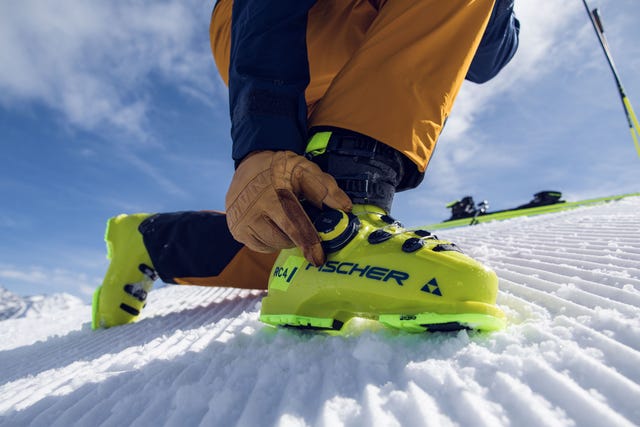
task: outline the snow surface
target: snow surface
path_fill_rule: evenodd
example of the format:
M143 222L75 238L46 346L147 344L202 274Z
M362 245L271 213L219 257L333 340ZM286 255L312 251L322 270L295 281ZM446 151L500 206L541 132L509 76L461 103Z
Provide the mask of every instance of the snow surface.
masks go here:
M95 332L89 328L90 307L66 295L26 300L4 291L0 292L0 334L0 425L69 426L157 426L272 426L371 426L640 426L640 197L548 215L437 232L459 244L465 251L493 267L500 277L499 303L510 319L506 330L488 335L466 333L409 334L371 327L365 321L351 326L346 337L268 328L257 320L262 293L232 289L174 286L151 291L148 307L139 323Z

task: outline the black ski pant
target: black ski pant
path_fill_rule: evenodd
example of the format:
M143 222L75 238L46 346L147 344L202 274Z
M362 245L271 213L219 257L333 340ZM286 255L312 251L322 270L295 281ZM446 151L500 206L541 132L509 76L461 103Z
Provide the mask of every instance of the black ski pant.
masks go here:
M234 239L229 231L224 213L209 211L186 211L182 212L155 214L144 220L139 227L146 248L156 271L161 279L166 283L232 287L250 289L267 289L269 275L278 253L265 254L252 251Z

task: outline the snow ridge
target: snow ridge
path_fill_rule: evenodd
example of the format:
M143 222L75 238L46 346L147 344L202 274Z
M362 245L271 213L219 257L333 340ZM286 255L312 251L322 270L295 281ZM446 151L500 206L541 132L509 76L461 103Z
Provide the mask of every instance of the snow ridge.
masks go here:
M21 297L11 292L0 286L0 321L2 320L19 317L25 312L27 304Z
M80 299L71 295L64 293L55 294L48 296L41 295L22 297L11 292L0 286L0 320L15 319L24 317L47 316L49 312L56 311L65 310L82 305L84 303Z
M172 286L153 291L142 319L136 324L95 332L89 330L89 307L70 304L63 310L50 310L40 316L7 319L0 322L0 425L91 425L183 425L457 426L629 426L640 425L640 260L640 197L543 216L441 231L437 234L457 242L466 252L495 268L500 278L499 304L509 316L508 329L489 335L470 333L416 335L369 327L365 322L353 325L346 336L337 337L268 328L257 321L261 292L232 289Z

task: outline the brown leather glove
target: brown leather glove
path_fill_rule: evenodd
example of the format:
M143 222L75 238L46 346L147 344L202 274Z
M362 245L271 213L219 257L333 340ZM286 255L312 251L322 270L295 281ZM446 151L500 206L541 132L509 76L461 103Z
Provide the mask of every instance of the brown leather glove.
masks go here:
M350 211L352 206L351 200L337 185L335 179L306 158L290 151L263 151L252 153L241 162L234 175L226 196L227 223L234 238L256 252L271 252L296 246L300 248L308 261L315 265L320 265L326 260L318 233L298 200L303 198L320 208L324 204L335 209Z

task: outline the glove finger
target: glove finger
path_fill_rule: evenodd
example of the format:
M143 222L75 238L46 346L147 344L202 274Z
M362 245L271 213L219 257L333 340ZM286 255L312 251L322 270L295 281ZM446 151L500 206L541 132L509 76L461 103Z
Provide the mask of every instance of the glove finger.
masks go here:
M299 195L320 208L324 204L331 208L346 211L350 211L352 207L352 202L345 192L339 188L334 178L330 175L321 171L320 167L310 162L300 167L300 173L294 173L293 176L297 181L293 188L298 187L300 193Z
M260 239L255 238L255 236L250 236L244 243L244 245L251 250L255 252L264 253L272 253L277 251L277 249L266 245L262 243Z
M299 202L295 194L288 190L280 189L277 192L278 199L283 210L284 214L277 223L282 230L286 233L296 246L302 251L305 258L314 265L318 266L324 263L325 257L319 236L314 226Z
M255 229L254 233L256 237L266 245L277 250L292 248L296 246L285 230L284 230L276 223L274 219L266 214L265 213L258 222L254 224ZM272 211L274 217L281 217L285 215L284 211L278 212L279 216L275 213L279 210L276 208Z
M235 240L243 244L253 251L264 253L268 253L283 249L295 247L295 245L285 232L278 227L272 219L265 215L257 215L252 217L251 221L244 221L236 226L233 230L229 228Z
M322 202L333 209L339 209L348 212L352 211L352 202L350 198L337 184L332 176L324 174L331 178L331 181L336 185L328 187L329 192L327 196Z
M264 215L261 221L251 227L251 236L270 252L274 252L295 247L295 245L291 239L279 228L272 219Z
M270 253L275 251L274 249L264 244L261 240L256 238L254 235L249 234L247 235L242 235L234 236L235 240L241 243L248 248L253 251L263 253Z
M249 226L239 228L242 232L233 234L234 239L243 244L250 249L256 252L265 253L271 253L276 250L271 246L267 244L260 238L260 234L251 227Z

